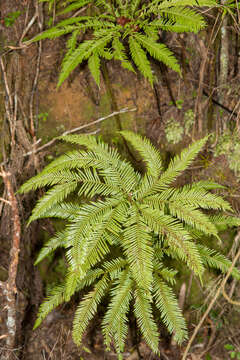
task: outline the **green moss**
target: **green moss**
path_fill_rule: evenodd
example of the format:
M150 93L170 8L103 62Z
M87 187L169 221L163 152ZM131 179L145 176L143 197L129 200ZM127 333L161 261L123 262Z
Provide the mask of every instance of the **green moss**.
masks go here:
M166 138L169 143L175 144L179 143L182 139L184 133L184 129L182 125L177 121L176 121L172 118L170 118L167 122L165 129L165 132Z
M237 177L239 181L240 179L240 138L237 132L233 133L228 130L226 130L220 138L219 138L215 149L214 156L224 155L226 156L228 161L229 167L235 174Z

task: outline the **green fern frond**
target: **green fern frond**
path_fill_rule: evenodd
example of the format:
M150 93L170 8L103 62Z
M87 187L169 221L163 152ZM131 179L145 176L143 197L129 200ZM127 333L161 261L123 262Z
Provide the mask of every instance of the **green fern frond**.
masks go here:
M190 189L202 189L202 188L206 190L225 189L226 187L220 184L216 183L212 181L205 180L201 180L201 181L196 182L190 185L187 185L183 186L183 189L187 188Z
M160 44L155 42L150 38L146 36L138 34L139 35L135 35L135 39L148 51L151 56L157 60L162 62L173 70L179 73L181 73L180 67L176 59L173 54L164 44Z
M65 26L64 28L54 27L43 32L38 35L31 40L30 41L30 42L34 42L39 41L45 39L53 39L72 32L76 30L77 28L75 25L73 26L68 25L70 26Z
M109 286L109 281L107 276L103 276L97 283L92 291L91 291L86 295L84 297L81 301L76 311L73 323L73 339L75 343L79 345L81 344L82 336L87 327L89 322L94 316L97 311L97 307L103 297L106 293Z
M50 295L50 296L42 303L39 309L38 316L36 321L34 325L34 329L36 329L42 322L51 311L55 308L62 303L67 300L65 294L65 285L59 285L53 288Z
M209 220L208 216L204 214L193 206L187 205L182 204L181 201L177 201L179 202L171 202L169 205L169 210L171 215L178 218L179 219L185 223L202 232L207 235L212 235L217 237L218 236L218 232L216 228L213 223Z
M88 62L89 69L97 85L100 86L100 58L97 52L95 52L89 57Z
M107 272L108 272L111 279L112 280L119 278L119 274L123 271L122 270L127 264L126 260L123 258L119 257L113 260L107 261L103 264L103 269Z
M58 185L56 185L46 193L42 199L37 204L32 212L32 214L29 219L28 222L29 223L39 218L44 216L44 213L57 203L61 202L62 201L71 193L75 190L77 186L77 182L75 181L76 182L71 182Z
M91 0L79 0L76 2L71 2L73 3L69 5L59 12L58 11L58 15L66 14L67 13L73 11L77 9L79 9L87 5L93 1Z
M164 324L165 324L168 329L169 333L174 333L174 338L177 343L182 343L187 337L186 324L179 307L178 302L176 298L173 293L172 289L163 281L156 274L154 277L154 295L156 302L157 307L160 311L160 315Z
M169 1L165 0L166 1L160 1L158 0L159 6L158 4L158 9L163 9L171 7L181 7L190 6L194 7L198 6L205 7L214 7L218 5L216 1L214 0L199 0L197 3L196 0L173 0Z
M129 47L132 58L137 67L144 77L148 79L151 85L153 85L153 75L149 60L148 60L146 55L140 44L136 41L135 36L130 36L129 39Z
M152 195L156 193L160 192L165 189L189 166L202 148L206 142L208 137L206 137L198 141L197 141L182 151L180 155L175 156L171 161L166 171L161 175L159 180L149 189L146 192L143 196Z
M158 178L162 170L162 162L160 154L156 148L152 145L148 139L144 138L143 138L139 135L129 131L120 131L121 135L139 152L143 160L146 164L147 174L154 177L154 178Z
M135 71L133 67L126 54L126 50L124 46L118 37L114 37L112 44L112 48L114 49L113 54L113 58L116 60L122 61L121 62L122 67L127 69L135 73Z
M127 335L127 327L126 325L127 321L127 317L126 315L129 309L130 301L132 297L132 290L133 282L130 278L128 268L120 274L119 278L113 285L111 292L111 300L109 304L108 309L104 317L102 324L102 328L105 340L105 343L109 349L111 340L116 333L118 340L116 346L120 347L119 348L119 352L122 352L124 348L124 342ZM121 326L118 324L121 323Z
M178 257L180 259L186 262L189 267L199 276L201 276L204 270L201 260L201 258L195 245L191 240L190 234L183 228L182 224L178 223L175 219L156 210L148 208L142 209L142 214L146 222L155 232L166 236L164 239L170 247L172 252L174 252Z
M202 258L203 263L212 268L215 268L221 270L224 274L228 271L232 264L233 263L229 260L223 255L212 249L210 249L205 246L198 244L197 246L200 254ZM232 271L232 276L238 280L240 280L240 272L235 266Z
M45 244L44 245L40 251L34 265L36 265L49 255L53 253L57 248L61 247L65 247L67 244L66 239L67 241L67 230L63 230L65 231L60 231Z
M107 179L110 181L114 180L118 185L121 184L120 188L125 192L129 192L136 186L137 180L136 173L131 165L125 161L121 160L121 158L117 150L100 141L97 141L93 136L77 135L71 135L62 137L63 140L71 143L75 143L82 146L86 146L89 150L93 151L98 159L99 164L104 163L106 167L102 166L101 176L102 174L106 180Z
M158 339L158 329L153 317L151 304L149 299L146 295L145 292L138 288L137 287L134 294L135 300L134 307L134 311L137 321L139 327L143 336L147 343L154 353L159 354L158 344L159 340Z
M164 17L167 17L176 22L177 25L188 25L189 31L196 33L198 32L206 26L204 19L201 15L197 13L193 10L188 8L177 7L171 8L165 8L163 11L162 8L163 4L161 4L159 9Z
M151 236L147 233L146 229L146 225L142 222L140 214L138 210L133 205L129 211L130 218L126 224L127 226L123 233L123 245L125 252L126 257L127 257L132 275L136 282L143 289L148 293L149 293L151 289L153 264L153 249L151 245Z
M187 189L180 189L174 193L171 197L170 201L176 202L180 202L184 205L191 205L196 207L200 207L204 209L212 209L228 211L232 211L231 205L225 200L221 197L215 194L208 192L204 189L200 189L196 188L196 190L193 186L193 188Z
M240 219L239 217L224 215L212 215L214 216L210 216L210 219L214 225L215 225L218 230L219 231L223 231L227 229L228 228L235 227L239 227L240 225Z

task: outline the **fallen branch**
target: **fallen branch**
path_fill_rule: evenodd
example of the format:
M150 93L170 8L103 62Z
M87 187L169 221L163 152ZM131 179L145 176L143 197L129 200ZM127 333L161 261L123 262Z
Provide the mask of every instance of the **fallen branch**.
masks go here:
M45 144L41 146L22 155L22 157L26 157L32 154L34 153L32 152L38 153L51 146L58 141L60 136L63 136L78 132L79 131L87 128L91 126L99 123L109 118L113 117L117 114L120 114L128 112L133 112L137 110L136 108L131 109L125 108L124 108L119 111L115 112L114 112L104 117L102 117L94 121L84 125L68 130L64 132L60 135L59 136L54 138ZM2 162L0 165L1 166L5 165L8 162ZM35 145L41 141L41 139L39 139L35 144Z
M21 226L17 200L14 193L12 185L10 181L10 173L1 168L0 176L1 176L5 185L7 191L7 195L12 211L13 230L12 233L12 244L10 252L10 263L8 273L8 280L5 282L0 281L0 286L3 290L3 295L4 293L6 299L7 319L6 326L7 324L8 335L6 339L6 344L11 352L15 345L16 325L16 305L17 293L16 280L19 257L20 246L21 230Z

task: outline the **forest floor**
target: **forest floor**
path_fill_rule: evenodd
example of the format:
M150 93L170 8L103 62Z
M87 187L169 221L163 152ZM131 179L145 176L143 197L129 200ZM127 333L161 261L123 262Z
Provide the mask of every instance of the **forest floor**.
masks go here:
M191 122L191 116L195 110L198 87L199 65L201 60L198 55L201 51L200 42L196 35L189 35L185 40L190 50L185 65L184 75L181 79L171 72L159 71L159 81L155 92L146 81L119 68L119 63L114 63L109 68L110 78L119 109L129 109L125 113L120 115L123 128L146 134L163 152L165 161L198 137ZM53 263L45 262L36 269L37 275L34 279L36 303L19 305L19 316L23 319L21 349L16 349L15 355L16 359L27 360L109 360L118 359L114 351L106 351L100 330L100 320L103 309L99 309L98 316L91 324L84 338L82 347L78 348L73 342L71 336L72 320L80 295L51 313L37 330L32 330L38 307L49 288L63 277L64 271L63 257L60 252ZM39 147L65 131L82 126L112 113L111 102L102 81L101 89L96 88L87 68L77 69L57 91L56 88L62 49L64 45L62 40L53 41L45 40L43 46L43 51L35 103L37 136L41 140ZM240 359L240 316L239 307L231 305L222 297L220 297L201 328L189 353L188 360L227 360L231 358ZM210 179L226 186L225 194L236 212L240 212L240 186L239 179L229 167L227 157L223 155L215 156L211 147L199 157L190 170L179 180L184 183L199 179ZM206 285L202 287L191 275L183 273L179 282L187 284L183 303L183 312L188 322L190 336L194 329L215 291L220 278L217 274L206 274ZM140 351L142 359L181 360L186 343L180 347L176 346L164 328L160 328L160 356L153 355L144 342L140 340L138 350L134 345L133 336L129 335L123 356L124 360L138 360ZM115 118L112 117L84 129L85 133L92 132L100 134L115 146L119 145ZM240 74L234 77L230 73L224 106L233 110L239 99L240 85ZM56 156L68 149L57 141L53 146L48 147L39 154L40 168ZM54 222L42 222L39 226L37 251L41 245L61 224ZM4 243L3 233L0 239L1 256L0 280L4 280L8 263L9 244ZM232 244L237 232L223 233L223 245L218 245L231 257ZM215 105L215 118L225 122L232 121L232 115ZM227 293L234 293L236 298L240 299L240 285L230 280L226 288ZM202 121L206 120L210 99L206 95L201 99ZM36 45L31 45L26 51L25 60L36 57ZM5 333L4 324L6 317L3 309L0 324L1 333ZM177 52L181 50L173 39L172 48ZM27 67L25 62L19 69L23 73ZM0 345L0 357L4 352L4 345ZM32 265L36 252L28 260ZM216 143L218 135L214 128ZM169 124L169 133L165 132ZM22 289L24 294L29 289ZM1 95L2 108L4 102ZM180 285L176 290L179 294ZM131 335L135 329L130 329Z

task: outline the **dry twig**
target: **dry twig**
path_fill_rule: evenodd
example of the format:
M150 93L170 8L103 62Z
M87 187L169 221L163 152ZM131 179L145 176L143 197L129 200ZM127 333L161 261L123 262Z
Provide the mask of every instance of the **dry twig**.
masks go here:
M233 260L231 265L226 275L223 279L215 295L211 301L207 309L203 315L201 319L195 329L188 343L183 355L182 360L186 360L188 353L193 342L197 334L208 315L215 303L219 296L223 291L228 279L230 276L234 267L238 260L240 256L240 247L239 249Z

